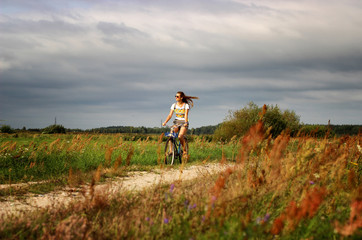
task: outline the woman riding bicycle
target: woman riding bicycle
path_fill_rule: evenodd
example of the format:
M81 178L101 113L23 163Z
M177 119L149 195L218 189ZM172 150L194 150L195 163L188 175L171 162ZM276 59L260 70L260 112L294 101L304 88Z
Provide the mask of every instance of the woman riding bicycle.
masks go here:
M198 99L198 97L196 97L186 96L183 92L179 91L175 96L176 100L176 103L172 104L170 112L165 121L162 125L165 126L168 121L172 118L173 112L175 112L176 116L174 122L173 121L174 125L171 128L171 132L175 133L179 132L178 136L182 146L184 150L185 148L185 144L184 137L186 134L189 125L188 112L189 114L190 104L192 108L193 106L193 100L191 99Z

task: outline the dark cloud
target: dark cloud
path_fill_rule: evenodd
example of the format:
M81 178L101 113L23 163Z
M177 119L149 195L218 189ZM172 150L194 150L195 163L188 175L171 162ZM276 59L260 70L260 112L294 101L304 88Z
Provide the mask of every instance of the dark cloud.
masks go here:
M126 26L124 23L116 24L117 23L103 22L99 22L97 26L97 28L101 31L106 35L112 35L110 36L117 35L138 35L142 36L145 35L145 34L138 30L134 28Z
M27 1L2 1L0 25L0 118L14 127L44 127L52 123L56 115L59 123L72 128L88 128L113 125L156 126L165 118L174 99L175 92L181 90L187 94L200 97L191 113L192 127L221 123L229 111L241 108L251 101L260 104L274 104L296 111L306 123L326 123L330 118L333 123L360 123L362 108L362 50L361 46L362 32L360 28L362 8L358 1L333 2L326 6L320 1L293 2L289 1L257 1L253 4L246 1L201 1L101 1L61 1L61 6L49 1L37 5Z

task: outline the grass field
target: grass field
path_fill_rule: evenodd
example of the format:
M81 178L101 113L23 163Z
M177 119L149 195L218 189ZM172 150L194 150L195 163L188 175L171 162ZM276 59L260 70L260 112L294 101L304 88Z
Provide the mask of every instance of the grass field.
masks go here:
M163 161L164 142L165 138L160 138L163 136L130 135L112 134L71 134L49 135L28 134L27 133L14 135L1 135L0 142L0 184L33 181L59 179L65 180L69 173L69 171L86 173L94 171L101 165L106 168L123 168L123 170L139 170L160 165ZM201 137L191 137L190 146L191 162L196 161L202 161L206 159L213 160L220 159L222 155L222 150L226 154L232 156L233 147L230 144L222 148L220 143L207 142Z
M0 224L0 238L23 239L118 239L122 238L139 239L318 239L360 239L362 235L362 189L361 184L362 136L358 136L327 139L318 139L306 136L295 138L282 134L275 139L266 138L261 122L250 129L249 133L241 139L234 139L226 144L204 141L202 137L194 137L190 145L190 164L209 161L231 162L236 164L218 175L158 186L141 192L122 192L113 199L102 193L95 193L88 201L76 203L64 209L48 209L21 218L15 217ZM156 136L131 140L132 136L116 135L26 135L15 137L1 135L0 181L5 184L38 180L49 180L58 181L65 185L71 184L74 175L78 176L78 182L100 179L94 177L97 168L110 169L104 177L120 175L126 171L142 170L162 167L163 141Z

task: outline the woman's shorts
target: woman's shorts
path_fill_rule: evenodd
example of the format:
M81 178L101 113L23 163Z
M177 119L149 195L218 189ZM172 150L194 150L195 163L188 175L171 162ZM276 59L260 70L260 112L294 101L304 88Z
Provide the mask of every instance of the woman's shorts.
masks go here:
M173 124L172 128L178 128L179 131L181 127L185 127L187 130L188 128L188 124L186 127L183 125L187 122L184 120L174 120L173 122L174 126Z

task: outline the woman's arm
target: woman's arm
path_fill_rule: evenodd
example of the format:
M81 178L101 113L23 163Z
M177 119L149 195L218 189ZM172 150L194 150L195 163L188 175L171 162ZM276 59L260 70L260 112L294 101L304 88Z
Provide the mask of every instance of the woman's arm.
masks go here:
M171 119L174 111L171 109L170 112L165 121L162 125L165 126L167 122Z
M185 114L185 123L186 121L185 126L189 125L188 124L188 117L189 109L186 109Z

